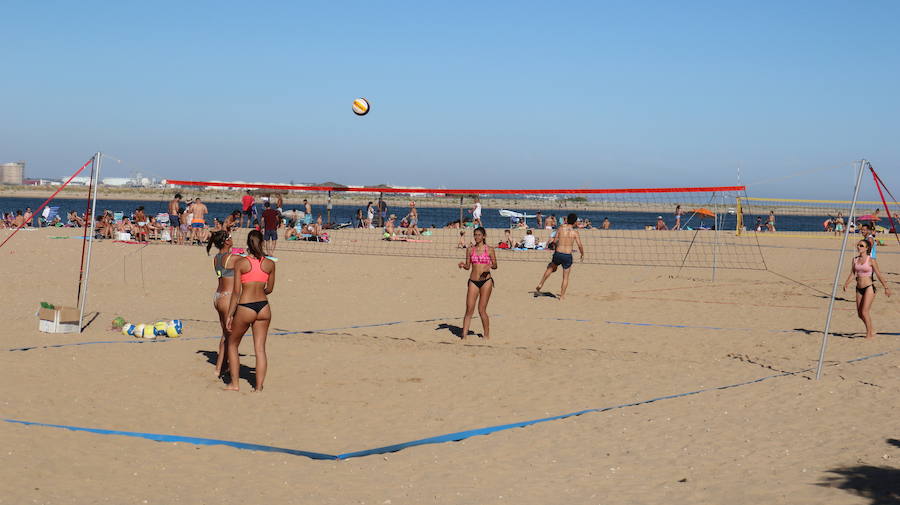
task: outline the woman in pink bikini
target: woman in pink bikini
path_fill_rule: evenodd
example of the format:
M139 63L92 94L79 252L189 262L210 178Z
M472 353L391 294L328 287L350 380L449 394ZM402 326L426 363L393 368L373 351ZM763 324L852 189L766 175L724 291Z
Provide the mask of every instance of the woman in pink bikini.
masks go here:
M843 286L845 292L848 284L855 277L857 282L856 291L856 302L858 317L864 322L866 329L866 339L873 339L875 334L870 315L870 309L875 297L875 291L873 273L881 283L887 296L891 296L891 291L885 283L875 258L870 257L872 245L868 240L859 240L856 246L859 253L852 261L851 271Z
M271 310L266 296L273 292L275 281L275 262L265 257L263 250L263 234L257 230L251 230L248 235L248 256L234 262L234 274L233 289L226 322L226 327L229 332L227 340L228 359L231 381L226 390L239 391L239 372L240 366L238 349L245 332L252 326L256 362L255 391L262 392L267 368L266 343L267 333L271 318Z
M479 314L483 327L485 340L490 338L489 319L486 309L494 286L494 281L491 275L491 270L497 269L497 262L494 249L486 245L486 231L483 227L479 227L474 230L474 245L465 251L465 261L458 263L459 268L471 271L467 286L466 309L463 324L461 338L466 341L474 309L477 301Z

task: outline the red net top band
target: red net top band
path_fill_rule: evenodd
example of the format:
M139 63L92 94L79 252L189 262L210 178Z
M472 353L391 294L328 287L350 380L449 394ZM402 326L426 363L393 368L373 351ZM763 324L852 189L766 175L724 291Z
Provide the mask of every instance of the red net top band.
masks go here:
M352 187L308 186L292 185L196 181L189 181L168 179L163 182L170 185L257 189L263 189L287 191L291 190L302 191L320 191L374 193L420 194L446 195L450 194L459 195L507 194L603 194L626 193L663 193L745 191L746 186L687 187L675 188L641 188L619 189L446 189L410 188Z

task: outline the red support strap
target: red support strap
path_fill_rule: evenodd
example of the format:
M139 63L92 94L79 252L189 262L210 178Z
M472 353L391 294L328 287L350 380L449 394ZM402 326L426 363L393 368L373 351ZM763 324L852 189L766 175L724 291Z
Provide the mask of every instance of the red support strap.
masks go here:
M85 265L85 255L88 236L89 225L91 220L95 219L91 213L92 193L93 185L95 184L94 177L94 164L95 160L91 159L91 176L88 188L86 211L85 212L84 229L82 242L82 252L81 256L79 276L76 300L76 305L80 305L81 289ZM94 237L90 237L91 241Z
M872 173L875 184L886 211L889 221L891 225L890 232L896 234L896 229L892 214L891 213L883 194L882 190L883 182L875 171L871 164L869 164L869 168L871 173ZM889 189L888 192L892 198L894 198ZM883 189L887 190L886 185ZM900 237L897 238L900 240Z
M626 193L665 193L688 192L739 191L744 191L747 187L741 186L667 188L609 189L440 189L418 188L339 187L317 186L306 186L271 184L234 183L202 181L189 181L168 179L163 183L184 186L199 186L233 188L285 190L351 192L380 193L417 194L423 193L434 194L455 194L459 195L490 194L603 194Z
M45 201L38 207L32 215L32 217L39 215L45 206L56 197L57 194L64 188L80 173L89 165L93 162L93 156L64 183ZM24 222L0 244L0 249L22 228L27 224L27 222Z

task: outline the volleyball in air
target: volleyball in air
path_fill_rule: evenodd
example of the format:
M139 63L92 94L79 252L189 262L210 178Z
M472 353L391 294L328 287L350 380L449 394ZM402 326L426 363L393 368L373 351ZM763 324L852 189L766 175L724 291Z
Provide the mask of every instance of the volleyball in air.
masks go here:
M368 101L364 98L358 98L353 101L352 108L353 112L357 115L362 116L366 115L370 109L370 105Z

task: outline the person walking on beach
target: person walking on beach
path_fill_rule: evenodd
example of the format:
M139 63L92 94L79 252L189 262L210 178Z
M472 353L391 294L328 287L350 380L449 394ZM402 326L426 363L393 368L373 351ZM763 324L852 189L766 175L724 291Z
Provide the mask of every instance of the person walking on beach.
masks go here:
M366 208L364 228L374 228L373 222L374 218L375 210L373 204L373 202L369 201Z
M834 230L834 234L837 235L841 234L844 230L844 225L845 223L842 212L838 212L837 217L833 220Z
M776 231L775 226L775 215L774 210L770 210L770 212L766 222L766 225L767 231L771 232L775 232Z
M192 217L191 218L191 240L200 243L204 240L205 217L208 212L207 207L202 203L200 198L197 196L191 206Z
M410 236L419 235L420 232L417 226L418 220L418 213L415 202L411 200L410 204L410 209L408 215L403 219L407 219L408 225L406 230L406 234Z
M377 208L379 220L377 226L384 226L386 220L388 215L388 207L386 203L381 196L377 203Z
M675 223L672 229L673 230L680 230L681 228L681 218L683 214L680 204L676 206L675 211L674 216L675 214Z
M262 214L264 232L265 250L268 255L273 255L276 248L278 236L278 229L281 225L281 216L279 212L271 208L270 202L266 201L264 204L264 210Z
M563 276L559 298L563 301L568 286L570 271L573 261L572 253L573 249L573 245L577 245L580 255L580 260L583 261L584 253L584 248L578 233L573 227L577 220L576 213L569 213L566 219L566 222L558 227L556 235L548 242L555 242L555 249L551 261L548 265L539 283L536 288L536 293L541 293L542 286L549 276L556 271L559 266L563 266Z
M248 219L247 220L247 227L252 226L253 218L253 213L254 197L251 195L250 190L247 190L245 195L243 195L241 200L242 206L242 212L240 224L240 227L244 228L244 218Z
M890 288L885 283L876 259L870 256L872 249L871 243L864 239L858 241L856 245L859 254L852 261L851 270L842 288L846 292L847 286L854 277L856 278L856 304L858 317L863 321L866 329L866 339L874 339L875 333L870 314L870 310L876 294L874 283L876 278L880 281L887 296L891 296Z
M470 324L477 303L479 315L483 326L483 339L490 339L490 323L486 309L495 283L490 272L498 268L494 248L487 246L486 241L486 230L479 226L474 231L474 245L465 250L465 261L459 262L458 267L465 270L471 270L467 284L466 307L461 334L462 341L467 339Z
M471 211L473 216L473 224L477 227L482 225L481 219L482 213L482 206L478 197L476 197L474 205Z
M182 195L180 193L176 193L173 199L169 202L167 210L169 217L170 244L177 244L177 237L180 227L180 215Z
M215 369L215 377L221 377L226 353L226 343L228 332L226 326L227 318L233 290L234 276L233 265L237 257L231 255L232 241L230 233L224 230L212 233L207 245L208 256L213 245L218 251L213 260L213 267L217 277L218 285L213 297L213 305L218 314L222 332L222 336L219 343Z
M247 245L248 256L237 260L234 265L233 290L226 320L227 340L227 352L231 381L226 390L239 391L239 376L240 366L238 349L243 336L251 326L256 360L255 391L262 392L267 369L266 340L271 317L271 310L267 297L274 290L276 264L265 256L263 249L264 236L257 230L253 230L248 233Z

